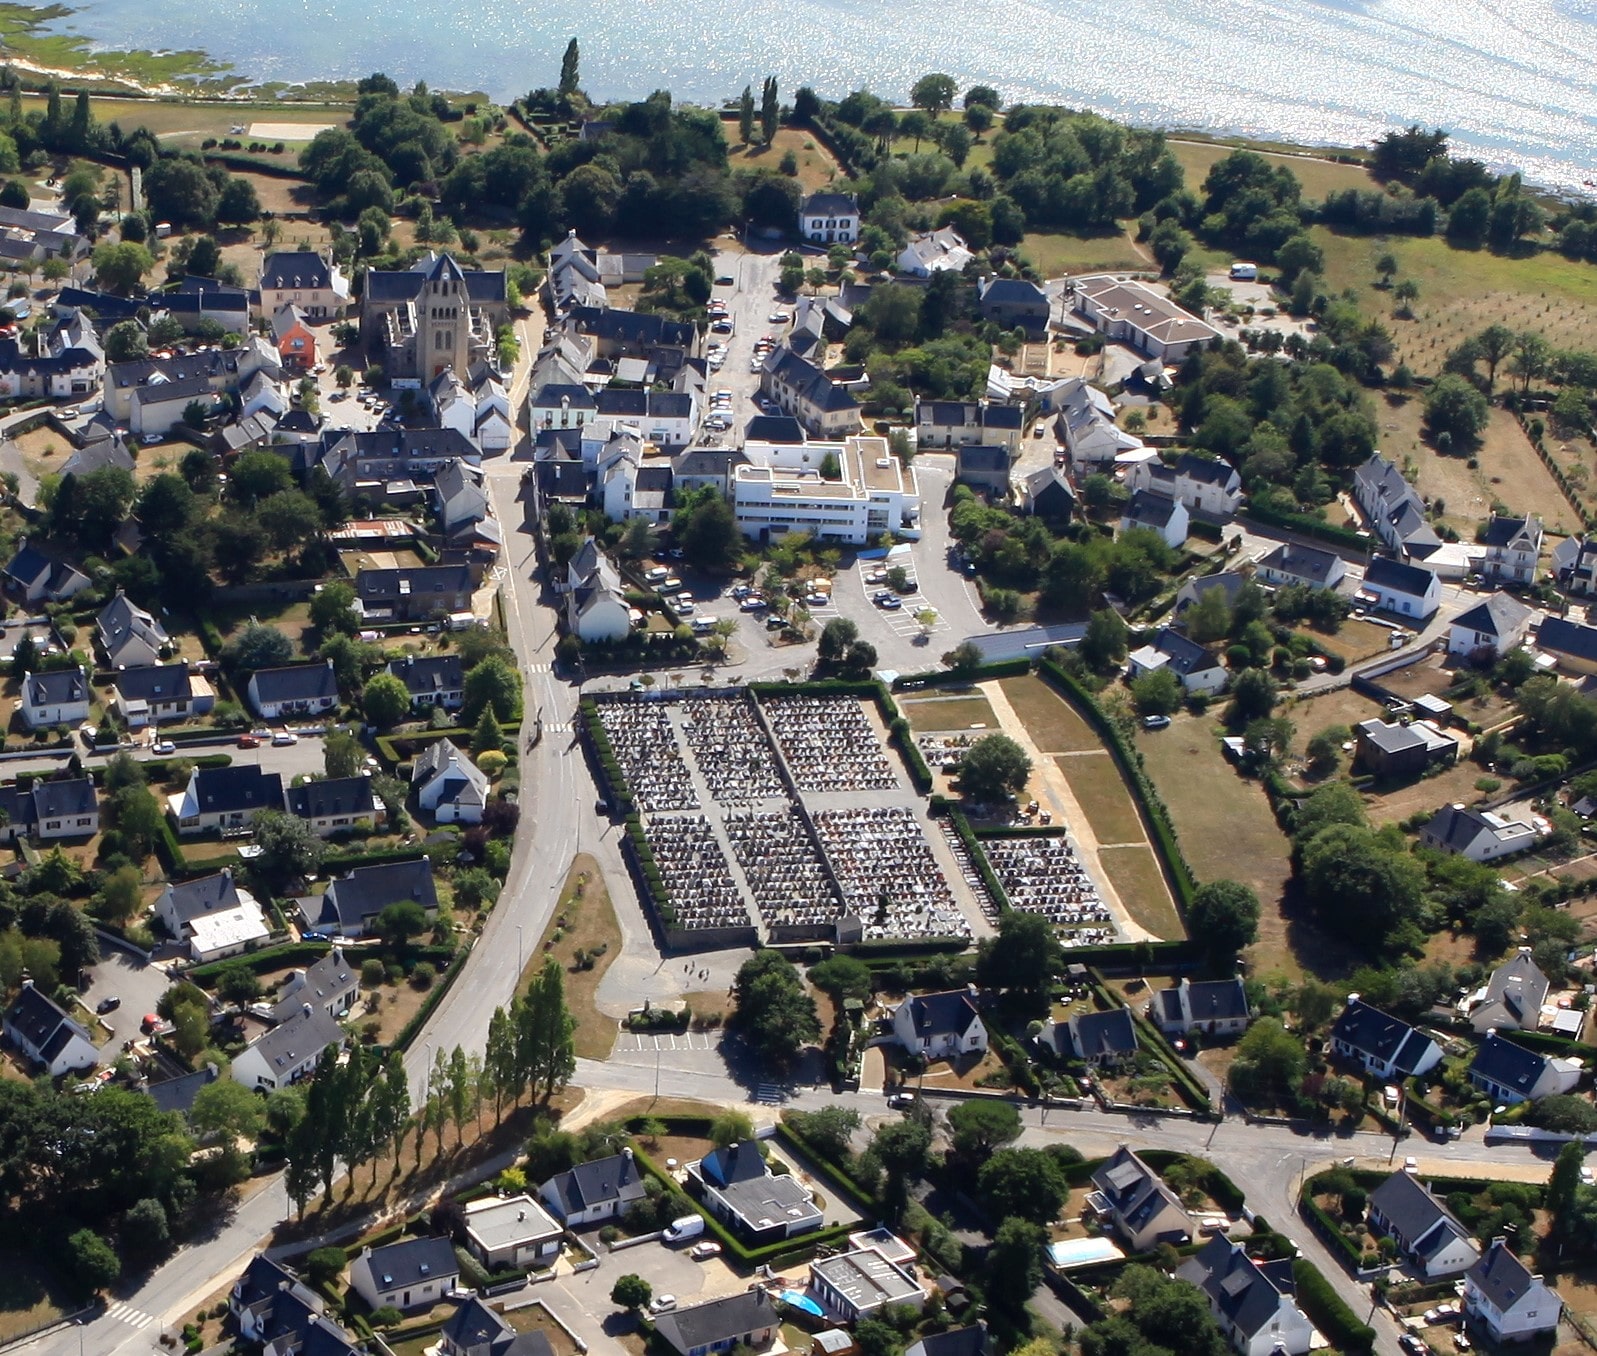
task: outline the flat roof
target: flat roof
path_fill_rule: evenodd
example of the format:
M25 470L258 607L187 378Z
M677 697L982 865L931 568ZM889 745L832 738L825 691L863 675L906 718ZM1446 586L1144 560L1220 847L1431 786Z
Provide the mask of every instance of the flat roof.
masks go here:
M892 454L888 441L884 438L855 436L849 440L849 447L858 461L857 479L868 489L902 491L903 485L900 464Z
M523 1194L509 1198L486 1200L468 1205L466 1213L466 1232L487 1250L491 1251L563 1232L561 1227L530 1195Z
M810 1263L813 1272L858 1309L872 1309L881 1305L912 1300L924 1294L919 1284L874 1248L865 1248Z

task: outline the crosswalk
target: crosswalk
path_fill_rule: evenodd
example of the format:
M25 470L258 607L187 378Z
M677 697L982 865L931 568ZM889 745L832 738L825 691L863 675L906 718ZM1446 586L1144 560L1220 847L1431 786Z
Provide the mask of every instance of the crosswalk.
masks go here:
M128 1324L135 1329L142 1329L155 1320L153 1316L122 1301L111 1306L107 1311L108 1317Z
M572 733L575 727L572 722L545 722L542 728L546 734L565 734Z
M757 1103L769 1105L777 1105L785 1101L785 1094L783 1088L776 1084L762 1083L756 1087L754 1099Z
M551 663L535 663L528 666L528 671L533 674L550 673L554 670Z

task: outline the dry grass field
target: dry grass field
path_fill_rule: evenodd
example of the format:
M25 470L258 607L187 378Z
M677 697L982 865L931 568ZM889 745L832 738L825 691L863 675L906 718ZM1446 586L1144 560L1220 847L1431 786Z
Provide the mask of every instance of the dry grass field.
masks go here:
M1262 152L1270 162L1286 164L1300 181L1304 200L1319 201L1329 192L1351 188L1363 190L1377 187L1376 183L1363 166L1346 164L1305 154L1284 154ZM1200 193L1204 179L1214 164L1239 147L1219 143L1202 141L1170 140L1169 146L1185 172L1186 186Z
M803 129L782 128L769 146L748 146L741 142L736 116L723 121L729 152L729 161L733 170L765 168L776 170L786 153L792 150L798 162L798 181L806 193L822 189L835 180L847 179L842 169L823 144Z
M1068 755L1054 758L1083 810L1093 833L1101 845L1137 844L1146 841L1141 819L1112 757L1106 751L1101 753Z

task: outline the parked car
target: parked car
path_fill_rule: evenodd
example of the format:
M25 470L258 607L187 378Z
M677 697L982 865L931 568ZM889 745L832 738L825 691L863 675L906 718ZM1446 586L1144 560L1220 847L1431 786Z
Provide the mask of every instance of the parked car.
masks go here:
M283 730L273 734L271 742L273 746L290 746L298 743L298 736L291 731Z
M1169 715L1156 714L1144 717L1142 724L1144 729L1150 731L1164 729L1170 726L1171 722Z
M117 1009L121 1003L120 996L110 995L101 1000L97 1006L96 1011L100 1014L108 1013Z
M777 324L788 324L791 320L791 315L787 312L779 310L771 313L768 317L768 323Z
M878 606L884 610L898 610L903 607L903 603L901 599L892 595L878 599Z
M237 741L237 747L243 749L248 749L259 748L262 742L260 738L250 734L246 734L239 737Z
M697 1244L689 1250L689 1257L695 1261L704 1261L719 1255L722 1249L720 1244L712 1241L706 1241Z
M662 1294L652 1298L649 1305L650 1312L660 1314L672 1311L677 1307L677 1301L675 1296L668 1294Z
M906 1092L891 1094L887 1099L887 1106L892 1109L907 1109L913 1106L916 1100L914 1094Z
M173 741L167 740L158 740L152 746L153 752L158 755L169 756L176 753L177 747Z

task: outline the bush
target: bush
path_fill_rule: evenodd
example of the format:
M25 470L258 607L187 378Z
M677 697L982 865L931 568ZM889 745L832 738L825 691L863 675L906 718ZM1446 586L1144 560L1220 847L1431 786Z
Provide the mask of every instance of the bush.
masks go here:
M416 965L409 974L409 982L415 989L424 991L431 988L437 977L437 970L431 963L423 962Z
M1301 1257L1293 1261L1293 1276L1296 1283L1296 1298L1305 1315L1328 1340L1333 1349L1346 1353L1366 1353L1373 1348L1375 1331L1359 1321L1352 1311L1313 1265Z

